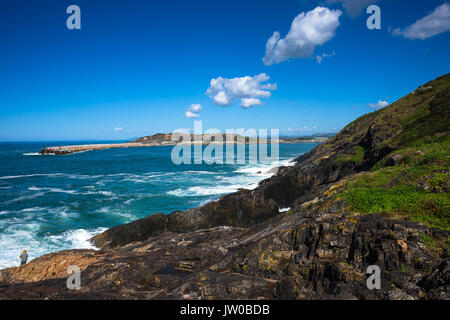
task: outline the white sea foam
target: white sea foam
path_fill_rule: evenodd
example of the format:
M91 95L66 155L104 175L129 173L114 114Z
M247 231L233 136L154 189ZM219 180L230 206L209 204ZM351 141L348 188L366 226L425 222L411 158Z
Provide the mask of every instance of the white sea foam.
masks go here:
M180 173L185 174L192 175L192 174L196 175L194 174L203 175L215 175L220 174L220 172L204 171L184 171ZM177 174L179 173L175 173L173 174Z
M98 195L99 194L106 196L113 196L116 195L112 192L108 191L98 191Z
M19 211L21 213L35 212L38 211L47 210L47 208L37 207L32 207L30 208L26 208Z
M245 167L237 169L235 172L238 173L253 174L251 175L261 174L263 171L268 170L268 167L256 166L257 165L250 167Z
M49 188L48 192L60 193L73 194L77 194L77 191L73 190L65 190L58 188Z
M125 177L121 180L123 181L127 181L137 183L148 183L156 180L154 179L164 177L176 175L177 173L173 172L161 173L155 173L151 172L153 173L146 173L141 175L137 174L133 174L115 175L117 176L121 176Z
M158 172L153 172L149 173L145 173L143 176L150 178L159 177L161 177L173 175L178 174L175 172L168 172L164 173ZM134 175L132 176L138 177L142 177L142 175Z
M21 178L45 176L48 177L54 177L64 175L61 173L51 173L47 174L34 174L22 175L8 176L4 176L0 177L0 180L15 179Z
M76 194L83 195L100 194L106 196L112 196L116 195L113 192L109 191L93 191L81 192L74 190L66 190L58 188L53 188L47 187L41 188L33 186L28 188L28 190L33 191L37 191L52 192L57 193ZM96 188L92 186L88 186L84 188L88 188L91 189Z
M88 240L97 234L106 230L106 228L98 228L89 230L77 229L64 232L58 235L53 235L37 241L37 233L41 224L35 223L29 223L26 225L22 224L13 229L8 229L0 234L0 246L3 250L0 250L0 269L9 267L18 266L20 262L19 256L22 249L27 249L29 256L29 261L42 255L57 251L69 249L97 249Z
M131 178L126 178L121 181L127 181L137 183L147 183L150 181L147 179Z
M127 173L119 173L117 174L108 174L107 177L112 177L121 176L130 175Z
M111 174L106 177L123 177L122 181L137 183L150 183L155 181L155 179L164 178L168 177L173 176L177 179L179 179L180 175L186 175L190 176L199 175L197 176L206 175L215 175L220 174L219 172L205 171L201 171L187 170L189 171L175 172L150 172L139 175L140 174L121 173L123 174Z
M44 254L41 243L35 240L37 232L40 226L40 223L32 223L28 222L27 224L19 224L12 228L7 227L4 231L0 233L0 269L19 265L19 258L20 252L24 249L29 249L29 261L38 255Z
M209 198L199 203L198 206L202 206L206 204L215 200L214 196L213 198L212 196L211 198Z
M0 177L0 180L19 179L19 178L40 177L64 177L72 179L97 179L103 177L103 175L84 175L80 174L60 173L37 173L35 174L20 175L8 176L4 176Z
M21 155L28 156L38 156L42 155L36 152L34 153L24 153Z
M192 196L208 196L221 195L235 192L242 188L252 190L258 186L260 181L268 178L276 172L272 169L282 166L290 166L295 164L292 159L286 159L288 160L277 161L267 165L262 165L258 164L254 165L247 165L239 168L234 171L235 173L239 173L239 175L230 176L215 172L217 184L213 185L214 186L208 185L195 186L187 188L180 188L166 192L167 194L179 197ZM204 171L199 172L207 172L208 174L212 174L212 172ZM185 171L189 173L193 171Z
M27 195L21 196L11 200L6 201L5 204L13 203L22 201L26 200L30 200L41 196L45 195L45 192L39 192L31 195Z
M41 191L58 193L75 194L77 194L77 191L73 190L65 190L58 188L47 188L49 187L41 188L33 186L31 187L29 187L28 190L33 191Z
M72 174L65 174L65 176L71 179L78 179L82 180L87 179L97 179L103 177L103 175L90 175Z
M103 232L108 228L98 228L93 230L78 229L67 231L59 235L49 236L49 240L56 242L64 241L70 248L77 249L98 249L90 243L88 240L97 234Z
M296 158L291 158L293 159L288 159L279 161L275 161L269 164L265 165L260 164L250 165L245 166L240 168L235 171L237 173L243 173L249 175L269 175L269 176L273 175L276 171L277 170L273 170L281 166L291 166L295 165L295 161L293 160Z
M96 212L103 213L107 213L111 211L111 208L109 207L105 207L101 208L97 210L96 211Z
M180 197L189 196L203 196L218 195L232 193L237 191L241 188L249 189L253 189L257 187L257 184L253 183L254 184L240 185L204 186L196 186L185 189L178 189L167 192L168 194Z

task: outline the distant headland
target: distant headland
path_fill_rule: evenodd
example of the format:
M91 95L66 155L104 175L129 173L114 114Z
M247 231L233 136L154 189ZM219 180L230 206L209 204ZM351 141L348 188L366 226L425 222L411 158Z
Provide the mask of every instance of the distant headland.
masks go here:
M132 141L124 143L98 144L75 145L61 146L51 146L40 149L39 154L46 155L46 154L59 155L71 154L80 152L105 149L116 148L141 147L164 146L173 146L180 143L200 143L204 145L219 143L252 144L257 143L269 143L274 142L269 139L265 139L252 137L246 137L236 134L222 134L222 139L216 140L218 134L202 134L204 135L188 134L159 133L142 137ZM316 134L311 136L293 137L280 137L277 141L282 144L295 143L321 143L327 141L334 134L327 133L325 134Z

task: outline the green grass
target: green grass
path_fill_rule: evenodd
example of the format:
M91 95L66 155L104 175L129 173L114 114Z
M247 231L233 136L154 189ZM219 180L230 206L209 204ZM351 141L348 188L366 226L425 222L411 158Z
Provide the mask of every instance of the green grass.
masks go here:
M349 152L338 154L334 165L338 166L342 163L351 162L357 165L365 162L371 165L370 171L356 175L347 182L345 187L332 197L345 200L346 209L355 213L379 213L396 218L403 217L445 230L450 230L450 198L449 194L450 166L450 136L448 130L450 126L450 73L424 85L423 87L432 87L424 91L415 91L387 107L365 115L345 127L340 134L326 144L326 148L339 150L334 145L346 144L354 146ZM385 150L395 150L373 163L370 162L379 154L385 154Z
M450 230L450 197L445 193L432 193L420 190L412 186L405 185L401 185L393 188L379 188L355 187L346 189L342 195L349 209L361 213L388 213L409 216L413 221L422 222L427 225L445 230Z
M437 173L431 178L427 180L428 185L431 187L431 191L434 192L443 192L445 189L448 183L449 179L449 174L447 173Z
M426 234L422 233L418 234L422 240L429 248L434 249L444 249L449 250L450 248L450 237L449 237L442 239L438 239Z
M336 160L336 161L341 162L350 162L350 161L356 164L360 163L364 160L365 150L364 148L360 146L356 146L351 154L347 154L339 155Z
M435 247L436 245L436 239L428 235L421 233L419 235L423 242L429 247Z
M386 158L375 165L372 170L351 180L341 195L345 199L347 208L357 213L384 213L391 215L408 217L414 221L421 222L431 227L435 227L445 230L450 230L450 196L446 192L449 188L450 173L449 140L448 134L436 139L424 139L412 146L408 146L393 153L388 156L400 155L394 166L386 167Z

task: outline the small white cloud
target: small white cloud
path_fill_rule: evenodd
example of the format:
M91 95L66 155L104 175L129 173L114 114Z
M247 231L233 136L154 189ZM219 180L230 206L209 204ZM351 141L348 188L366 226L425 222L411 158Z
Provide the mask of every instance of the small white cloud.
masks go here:
M193 104L189 106L189 110L195 113L199 113L202 109L202 106L199 104Z
M363 9L364 8L368 6L370 4L374 4L379 0L327 0L326 2L327 4L342 3L342 7L344 8L346 13L351 17L355 17L359 15Z
M378 109L383 108L389 105L389 102L384 100L380 100L375 104L370 103L368 104L370 108Z
M210 86L206 92L217 106L228 106L233 104L236 99L241 99L241 107L248 108L258 105L262 105L260 98L267 98L271 97L271 90L276 90L278 85L274 84L266 83L270 78L267 74L262 73L253 77L249 76L232 78L230 79L219 77L210 81Z
M284 130L290 133L295 133L295 132L299 133L306 132L311 132L319 130L317 126L314 126L311 128L305 125L303 127L299 128L287 128L287 130Z
M331 57L335 55L335 52L330 53L332 54L328 54L324 53L320 55L318 55L316 56L316 60L320 65L322 61L326 58Z
M185 116L188 118L198 118L200 115L196 113L194 113L190 111L186 111Z
M123 131L123 128L121 127L114 127L114 131L119 132Z
M410 40L419 39L423 40L428 38L445 32L450 31L450 4L445 3L435 8L433 12L426 16L416 21L414 24L410 25L403 29L397 28L392 31L393 35L402 36Z
M200 113L202 109L202 106L199 104L192 104L191 106L190 104L188 111L185 112L185 117L190 118L196 118L200 116L199 112Z
M190 128L180 128L173 130L172 134L173 133L175 133L188 134L190 133L194 130Z
M253 106L262 105L262 103L259 99L255 98L243 98L240 105L245 108L249 108Z
M215 104L222 106L224 106L231 105L232 103L229 98L225 91L219 91L213 98Z
M275 31L273 35L268 39L266 46L266 52L263 61L265 65L270 65L284 61L293 58L307 58L312 56L316 47L322 45L332 39L335 35L335 31L339 25L339 18L342 14L342 10L331 10L327 8L319 6L305 14L305 12L300 13L293 21L290 29L286 37L281 39L278 31Z

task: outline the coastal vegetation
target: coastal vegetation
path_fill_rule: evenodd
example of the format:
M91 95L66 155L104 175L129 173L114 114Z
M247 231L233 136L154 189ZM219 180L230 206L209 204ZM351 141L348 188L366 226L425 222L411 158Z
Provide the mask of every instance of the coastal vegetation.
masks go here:
M380 136L368 146L367 137L351 149L336 153L336 162L363 167L368 171L348 178L345 188L333 196L337 199L344 199L346 207L342 209L364 214L371 213L381 213L387 216L405 218L445 230L450 230L450 199L449 195L450 167L450 139L448 131L450 118L450 98L449 85L450 77L446 75L424 85L405 97L385 108L363 116L346 127L356 126L362 129L345 138L345 142L350 144L361 137L362 131L371 126L376 129L371 132L372 136ZM333 146L333 140L319 148L328 149Z

